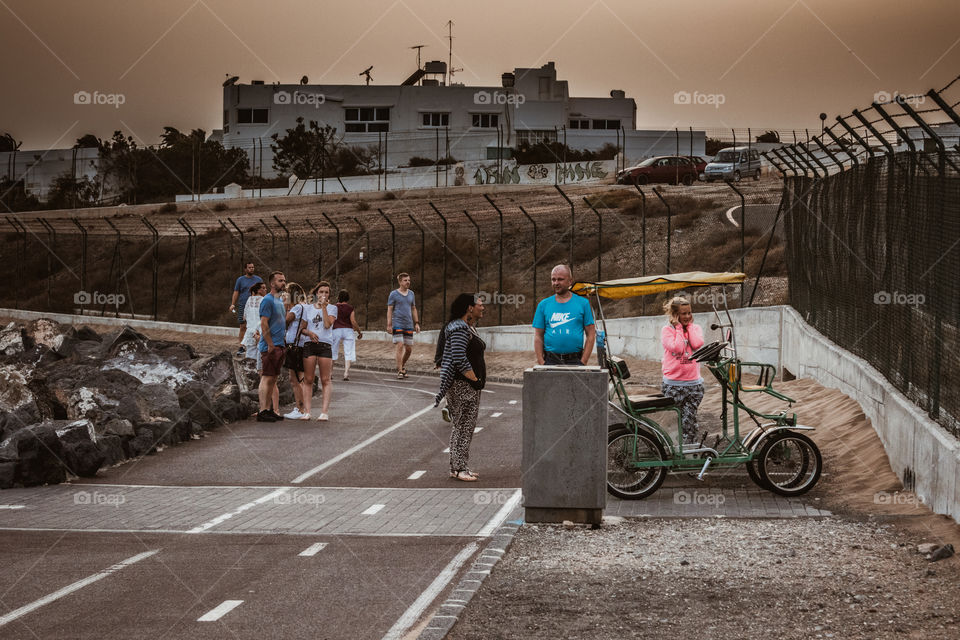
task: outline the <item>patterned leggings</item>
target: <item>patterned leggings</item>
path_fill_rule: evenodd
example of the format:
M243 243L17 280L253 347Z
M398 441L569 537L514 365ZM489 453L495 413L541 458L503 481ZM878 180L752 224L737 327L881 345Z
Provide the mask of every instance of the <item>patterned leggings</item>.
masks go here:
M673 398L676 404L681 409L683 439L684 443L693 443L698 442L699 432L699 426L697 418L697 410L702 401L704 394L704 387L702 383L692 386L680 386L662 382L662 393L667 396Z
M450 472L455 473L468 470L469 448L477 421L479 410L480 391L474 389L465 381L457 378L446 393L447 403L453 425L450 438Z

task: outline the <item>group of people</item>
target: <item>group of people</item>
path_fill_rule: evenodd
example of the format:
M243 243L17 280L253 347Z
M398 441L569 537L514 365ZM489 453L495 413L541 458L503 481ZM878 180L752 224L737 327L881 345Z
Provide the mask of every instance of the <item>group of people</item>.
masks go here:
M356 360L355 339L363 338L346 290L340 290L337 304L332 304L330 283L322 281L300 296L285 294L288 287L283 272L271 272L268 284L255 275L253 263L249 263L236 283L230 311L237 310L241 331L241 353L254 351L260 376L258 421L271 422L283 419L311 420L313 388L318 369L323 402L316 420L328 421L332 387L332 365L342 343L344 350L344 380L349 380L349 364ZM435 362L440 370L440 388L435 398L435 407L445 399L444 417L452 422L450 441L450 478L475 483L480 476L469 468L469 450L479 413L480 394L486 383L485 344L476 329L485 309L482 295L462 292L451 304L448 321L439 333ZM572 293L573 277L568 265L557 265L551 272L552 295L539 301L533 319L535 356L539 365L578 366L589 363L596 338L595 322L588 299ZM684 442L694 442L699 432L697 412L705 391L698 363L689 356L704 343L702 328L694 324L690 301L678 296L667 301L663 308L668 321L661 331L662 356L662 394L672 397L681 410ZM386 326L394 344L398 380L407 377L406 364L412 352L413 336L421 330L409 274L398 274L398 288L389 293ZM280 415L276 380L285 366L290 370L297 406L285 416ZM303 349L300 358L290 358L297 348Z
M332 369L342 344L344 357L344 380L349 381L350 364L356 360L355 341L363 337L347 290L340 290L335 305L331 300L331 284L321 280L308 292L295 283L287 284L285 275L279 271L271 273L267 284L254 274L255 265L248 261L242 274L236 281L230 308L232 312L243 306L237 317L240 326L241 342L238 353L256 360L256 368L260 376L258 422L273 422L285 419L312 420L314 383L318 378L322 392L321 408L315 419L328 422L332 391ZM296 402L294 409L285 415L280 414L277 379L285 367L288 371Z

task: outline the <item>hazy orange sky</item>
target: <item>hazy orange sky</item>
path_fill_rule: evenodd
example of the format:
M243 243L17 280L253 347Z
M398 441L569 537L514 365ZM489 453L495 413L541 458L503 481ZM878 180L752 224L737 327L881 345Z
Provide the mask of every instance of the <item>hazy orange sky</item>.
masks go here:
M889 1L799 0L554 0L550 2L491 0L354 0L350 2L295 0L0 0L0 48L3 92L0 96L0 133L9 132L27 148L68 147L86 132L105 138L118 128L146 143L155 143L165 124L184 130L220 128L222 104L221 82L230 74L247 83L252 79L292 83L307 75L312 83L360 83L359 73L372 64L374 84L399 84L417 65L412 45L425 44L423 60L447 59L446 21L454 21L454 66L464 68L455 79L468 85L497 85L502 72L556 61L559 78L568 80L571 96L606 96L616 87L637 101L637 128L688 127L817 128L821 110L832 116L868 105L877 91L919 92L944 86L960 72L960 2L954 0ZM75 105L76 91L123 95L123 105ZM723 94L723 105L675 105L674 93Z

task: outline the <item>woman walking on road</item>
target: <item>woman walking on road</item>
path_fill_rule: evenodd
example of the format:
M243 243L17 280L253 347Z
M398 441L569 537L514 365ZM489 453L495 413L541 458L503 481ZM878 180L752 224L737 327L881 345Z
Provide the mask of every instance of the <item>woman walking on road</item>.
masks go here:
M700 371L699 363L689 358L690 354L704 344L702 328L694 323L690 302L685 298L677 296L664 303L664 311L670 322L662 328L661 339L664 350L662 361L662 394L672 398L681 410L683 443L696 443L699 433L697 412L704 395L704 386Z
M480 477L468 468L469 448L477 422L481 391L484 387L486 371L484 357L485 344L478 334L474 325L483 316L484 308L482 300L475 294L462 293L451 304L450 320L443 331L444 344L441 368L441 387L435 398L436 407L445 396L453 424L450 439L450 477L464 482L474 482Z
M315 418L319 421L327 421L332 392L332 361L333 325L337 315L337 306L329 303L330 293L330 284L321 280L311 291L311 298L314 303L305 310L302 323L303 333L308 337L304 349L304 375L302 383L302 393L304 400L304 420L309 420L312 407L313 384L316 370L319 366L322 395L322 404L321 413Z
M341 289L338 294L338 302L336 303L337 313L333 328L332 357L334 361L338 358L340 344L343 344L344 368L343 381L349 381L350 364L356 360L356 339L362 339L362 333L355 317L355 311L353 306L349 304L349 292L345 289ZM353 336L356 331L356 338Z

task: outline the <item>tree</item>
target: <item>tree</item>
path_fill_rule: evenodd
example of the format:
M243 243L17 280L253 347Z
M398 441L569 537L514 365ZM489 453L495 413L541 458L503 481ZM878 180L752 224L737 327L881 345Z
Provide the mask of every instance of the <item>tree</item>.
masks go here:
M98 201L99 184L85 175L79 178L75 178L69 173L65 173L54 179L48 195L47 206L52 209L69 209L94 206Z
M335 139L335 130L328 125L322 127L312 119L306 127L303 117L298 117L294 128L286 130L286 135L281 138L277 132L270 137L275 141L270 145L274 155L273 166L277 172L286 175L295 175L301 179L317 178L324 168L327 160L339 149L340 141Z
M99 148L102 146L103 142L93 134L86 134L78 139L77 140L73 148Z
M778 132L774 130L770 130L756 137L756 142L761 143L780 143L780 137Z
M15 181L4 176L0 181L0 209L6 212L34 211L42 208L42 205L34 195L26 193L23 179Z
M709 156L715 156L719 151L727 146L727 144L718 139L712 138L705 138L705 154Z
M12 152L19 149L22 143L23 142L17 142L10 133L4 133L4 135L0 137L0 152Z

